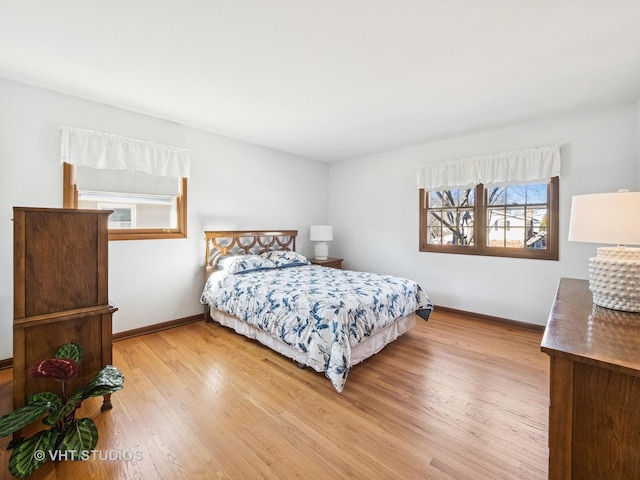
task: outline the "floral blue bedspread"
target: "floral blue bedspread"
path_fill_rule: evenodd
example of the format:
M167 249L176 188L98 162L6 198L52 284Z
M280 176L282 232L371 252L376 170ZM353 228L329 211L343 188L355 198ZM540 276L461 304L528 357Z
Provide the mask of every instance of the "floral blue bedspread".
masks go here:
M351 365L350 356L351 348L399 318L414 312L426 320L433 309L433 304L418 284L410 280L393 276L334 269L313 265L304 265L231 274L219 271L212 274L206 283L201 298L201 302L228 313L258 328L307 355L309 366L325 373L338 392L342 391Z

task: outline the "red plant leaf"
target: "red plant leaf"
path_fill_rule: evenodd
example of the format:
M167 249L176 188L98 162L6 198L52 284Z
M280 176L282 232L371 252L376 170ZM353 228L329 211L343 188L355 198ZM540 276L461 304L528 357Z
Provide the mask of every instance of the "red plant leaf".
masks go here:
M57 381L66 382L70 380L76 376L78 372L78 363L71 359L47 359L39 362L31 367L28 373L29 377L34 378L52 378Z

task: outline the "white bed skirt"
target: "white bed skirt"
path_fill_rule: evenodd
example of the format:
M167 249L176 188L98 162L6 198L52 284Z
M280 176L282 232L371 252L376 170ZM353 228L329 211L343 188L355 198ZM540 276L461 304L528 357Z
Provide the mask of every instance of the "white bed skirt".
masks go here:
M318 372L323 371L316 366L311 365L307 358L307 354L296 350L278 339L270 336L263 331L225 312L210 307L209 312L212 319L225 326L234 329L237 333L258 341L273 350L301 364L311 366ZM415 325L415 312L403 317L356 345L351 347L351 360L349 368L382 350L384 346L396 339Z

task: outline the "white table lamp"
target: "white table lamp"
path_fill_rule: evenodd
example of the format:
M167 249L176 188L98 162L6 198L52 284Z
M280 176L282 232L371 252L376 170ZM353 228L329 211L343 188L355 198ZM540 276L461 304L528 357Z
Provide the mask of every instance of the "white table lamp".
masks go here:
M315 259L320 260L326 260L328 257L328 245L326 242L333 240L333 231L331 225L312 225L310 228L310 241L317 242L314 251Z
M589 259L589 288L593 295L594 304L611 309L632 312L640 312L640 248L629 248L625 245L640 245L640 192L620 191L616 193L594 194L573 196L569 232L569 241L585 242L618 245L614 247L601 247L597 249L597 256Z

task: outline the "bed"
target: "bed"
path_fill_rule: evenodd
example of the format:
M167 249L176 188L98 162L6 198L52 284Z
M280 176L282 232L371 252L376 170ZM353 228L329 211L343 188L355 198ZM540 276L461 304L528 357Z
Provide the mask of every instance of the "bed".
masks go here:
M205 285L201 297L206 319L215 321L261 343L298 363L324 373L338 392L342 392L351 367L371 356L414 326L418 318L427 321L434 305L418 284L410 280L394 276L335 269L311 264L306 258L295 251L297 230L253 231L205 231L206 247Z

